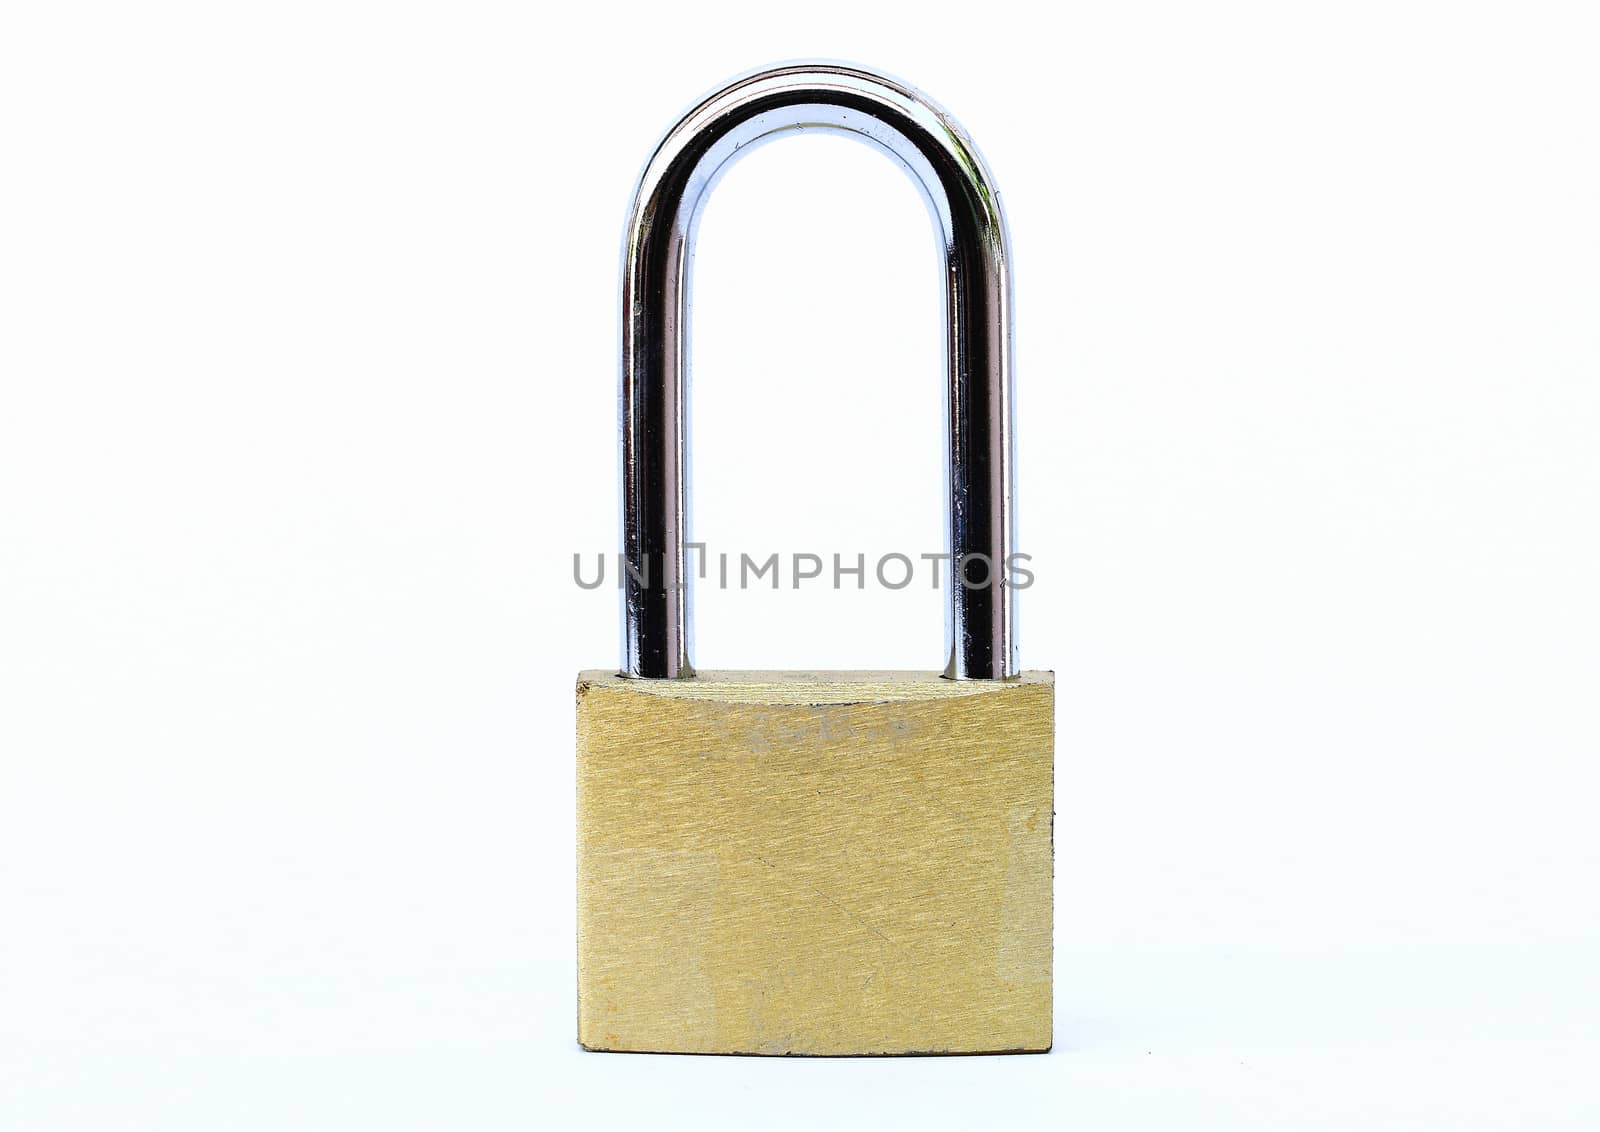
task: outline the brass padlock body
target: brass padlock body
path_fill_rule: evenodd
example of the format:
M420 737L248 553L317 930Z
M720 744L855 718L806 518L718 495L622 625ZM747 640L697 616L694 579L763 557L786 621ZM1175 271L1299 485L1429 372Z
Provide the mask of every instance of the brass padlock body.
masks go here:
M1008 681L952 681L930 672L704 672L687 680L636 680L591 670L577 684L579 1039L592 1050L811 1055L927 1054L1044 1051L1051 1045L1051 980L1054 681L1051 672L1028 672Z

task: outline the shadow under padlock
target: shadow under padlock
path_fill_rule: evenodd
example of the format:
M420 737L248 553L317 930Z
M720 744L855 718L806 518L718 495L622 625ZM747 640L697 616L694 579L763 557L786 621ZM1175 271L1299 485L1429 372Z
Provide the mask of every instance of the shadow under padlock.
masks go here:
M622 434L624 529L624 653L622 671L586 671L578 677L578 1041L590 1050L796 1055L864 1055L1046 1051L1051 1045L1054 680L1050 672L1018 672L1013 593L1002 581L1014 549L1010 281L1006 228L993 182L970 139L947 114L914 89L870 70L834 64L793 64L746 75L699 103L664 138L642 175L628 229L623 285ZM952 580L945 672L695 672L690 662L685 362L690 250L703 200L728 163L755 143L796 128L840 131L878 144L911 171L929 202L947 254L949 550L955 563L984 562L982 582Z

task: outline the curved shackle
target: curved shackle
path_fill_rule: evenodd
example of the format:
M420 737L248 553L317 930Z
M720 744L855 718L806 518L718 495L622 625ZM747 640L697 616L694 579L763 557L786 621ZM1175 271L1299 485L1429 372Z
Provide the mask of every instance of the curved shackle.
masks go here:
M641 175L627 229L622 298L621 428L625 563L623 675L650 678L691 677L691 609L688 566L687 407L689 267L699 214L709 191L732 160L772 135L799 129L842 132L876 144L906 167L921 188L942 239L946 269L948 550L951 556L945 676L960 679L1005 679L1018 673L1013 596L1003 580L1014 547L1010 277L1008 240L998 194L977 150L957 122L918 91L889 77L852 65L808 63L778 66L741 77L699 103L665 136Z

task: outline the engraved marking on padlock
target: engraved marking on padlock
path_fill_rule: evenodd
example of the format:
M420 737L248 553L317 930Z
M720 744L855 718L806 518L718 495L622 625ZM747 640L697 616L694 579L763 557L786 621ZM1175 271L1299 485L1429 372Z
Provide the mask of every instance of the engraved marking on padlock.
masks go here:
M712 187L734 158L776 135L798 129L840 132L876 144L908 170L922 191L942 240L946 261L947 533L952 560L963 564L980 555L993 565L983 585L948 587L946 676L958 679L1009 679L1018 674L1014 596L1001 577L1014 549L1010 272L1007 231L994 181L964 130L918 90L873 72L832 64L798 64L753 73L713 94L688 113L662 140L641 176L627 230L622 299L621 431L624 524L623 675L653 678L692 677L691 572L686 568L689 516L686 429L690 264L698 217Z

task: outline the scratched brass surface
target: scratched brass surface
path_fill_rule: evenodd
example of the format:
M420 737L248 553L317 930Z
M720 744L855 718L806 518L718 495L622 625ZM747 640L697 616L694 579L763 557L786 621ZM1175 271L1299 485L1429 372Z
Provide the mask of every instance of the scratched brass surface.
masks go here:
M594 1050L820 1055L1042 1051L1051 1044L1053 674L1033 671L1012 682L955 682L931 673L706 672L684 681L639 681L591 670L577 684L579 1040Z

